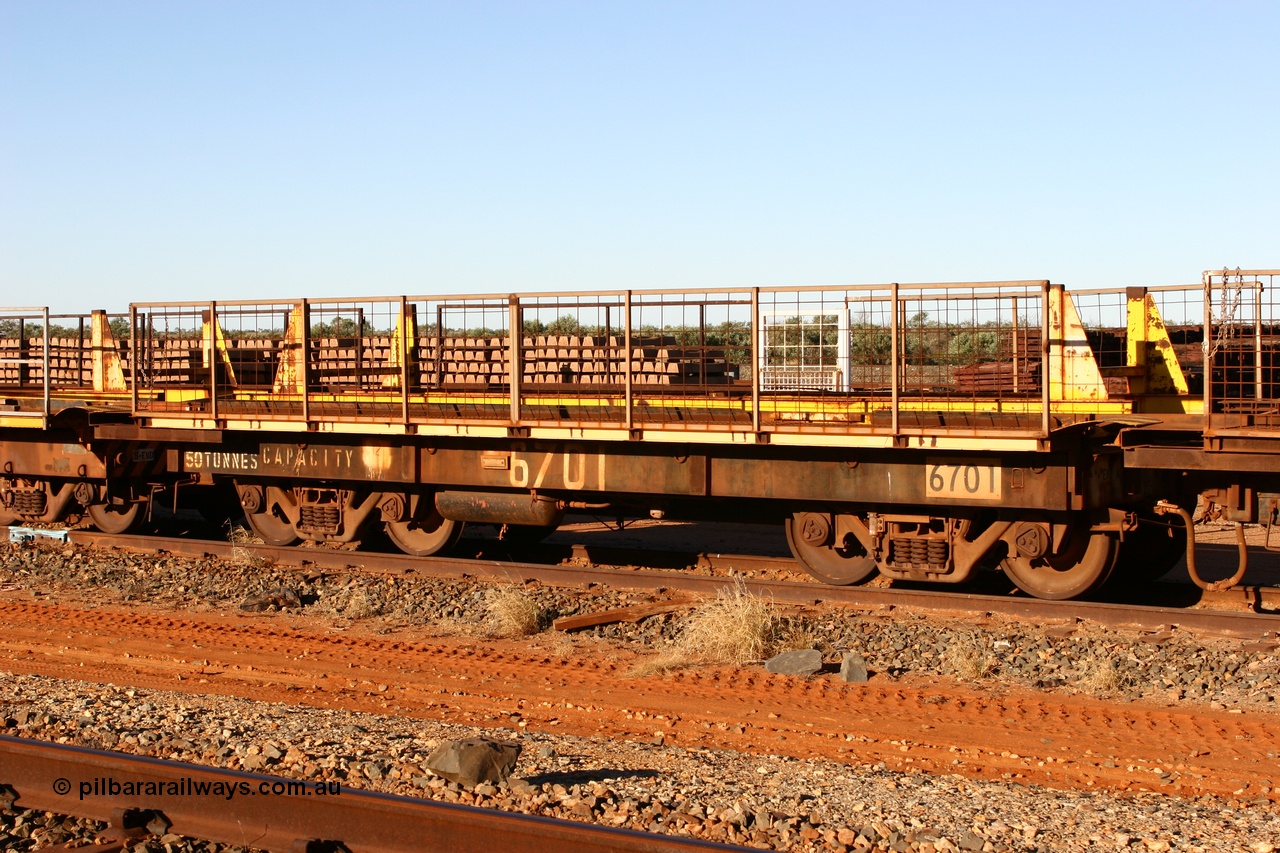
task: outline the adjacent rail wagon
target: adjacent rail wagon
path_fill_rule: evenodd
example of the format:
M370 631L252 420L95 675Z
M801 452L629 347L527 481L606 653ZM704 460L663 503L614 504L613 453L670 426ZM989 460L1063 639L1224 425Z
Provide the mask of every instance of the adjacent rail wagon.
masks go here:
M1047 281L461 296L134 303L126 314L51 315L47 309L0 309L0 522L90 523L107 532L126 532L147 519L153 505L234 506L263 541L354 543L385 536L409 555L434 555L453 547L466 524L496 524L505 538L533 540L554 529L567 511L782 524L795 557L822 583L849 585L879 573L895 579L956 584L998 567L1031 596L1060 599L1086 595L1109 581L1137 586L1162 574L1187 552L1190 515L1202 495L1229 521L1270 523L1280 509L1280 377L1275 373L1280 330L1270 289L1280 271L1222 270L1188 286L1071 291Z

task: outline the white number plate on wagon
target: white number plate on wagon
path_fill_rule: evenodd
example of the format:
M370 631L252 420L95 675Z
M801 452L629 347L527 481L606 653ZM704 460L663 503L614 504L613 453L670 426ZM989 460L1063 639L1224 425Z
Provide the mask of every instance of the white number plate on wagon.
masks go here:
M1002 498L1002 468L997 465L982 463L966 464L947 461L927 460L925 474L925 493L927 498L935 498L998 501Z

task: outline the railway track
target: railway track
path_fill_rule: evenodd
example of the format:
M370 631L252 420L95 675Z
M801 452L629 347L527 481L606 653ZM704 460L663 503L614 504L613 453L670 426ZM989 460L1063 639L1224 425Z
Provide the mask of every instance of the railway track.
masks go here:
M119 850L145 836L171 834L283 853L342 851L353 853L402 853L436 851L487 853L497 848L513 853L559 849L597 853L682 853L686 851L732 851L746 848L358 790L320 782L326 793L316 794L317 783L4 736L0 736L0 805L34 809L110 822L95 851Z
M1185 585L1165 584L1165 596L1177 604L1147 605L1100 601L1058 601L944 590L855 586L820 586L812 582L742 579L752 592L785 604L806 605L821 603L873 608L904 608L980 615L987 614L1037 621L1083 621L1155 631L1173 628L1258 638L1280 632L1280 589L1272 587L1239 587L1219 592L1204 592ZM102 533L90 530L74 530L68 536L73 543L86 546L169 553L176 556L229 558L244 553L282 565L333 572L355 571L382 574L536 582L565 586L604 585L618 588L680 591L713 596L725 583L724 577L665 570L625 568L595 564L604 558L631 565L642 561L671 563L671 554L654 561L652 552L629 550L573 549L572 557L593 562L592 566L560 565L511 560L506 554L480 552L480 558L415 557L404 554L230 543L217 540ZM797 567L784 558L718 554L695 556L694 564L738 571Z

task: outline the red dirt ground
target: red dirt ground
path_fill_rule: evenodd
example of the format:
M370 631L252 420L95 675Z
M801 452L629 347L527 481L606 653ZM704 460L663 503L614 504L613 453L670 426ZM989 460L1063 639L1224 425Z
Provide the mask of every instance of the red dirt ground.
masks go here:
M688 670L666 676L628 677L638 658L634 652L564 643L552 653L530 641L490 641L401 631L388 636L338 629L309 616L181 613L144 607L82 606L34 601L18 593L0 593L0 670L123 685L492 726L672 744L858 763L883 761L892 768L1031 782L1057 788L1136 790L1280 798L1268 790L1279 774L1280 736L1276 716L1258 712L1234 713L1190 705L1169 708L1067 695L877 676L865 684L847 684L832 674L803 679L768 674L757 668Z

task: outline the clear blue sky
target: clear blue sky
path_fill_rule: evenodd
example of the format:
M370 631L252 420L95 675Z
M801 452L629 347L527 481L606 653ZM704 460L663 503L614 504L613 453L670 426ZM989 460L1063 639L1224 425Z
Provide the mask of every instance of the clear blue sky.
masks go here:
M73 2L0 0L0 304L49 304L56 310L123 309L130 300L248 298L1038 278L1084 287L1195 281L1206 266L1280 267L1280 3L658 2Z

